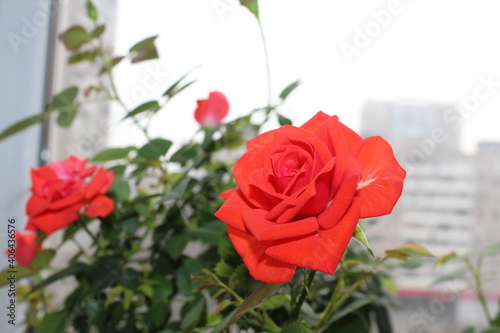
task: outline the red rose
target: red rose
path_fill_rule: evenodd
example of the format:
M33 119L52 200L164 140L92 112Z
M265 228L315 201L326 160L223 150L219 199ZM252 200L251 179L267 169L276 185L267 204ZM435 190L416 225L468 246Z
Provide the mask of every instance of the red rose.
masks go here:
M248 151L236 162L234 174L238 187L222 194L226 201L216 213L217 217L227 224L230 239L254 278L269 283L283 283L292 279L297 266L333 274L352 236L359 219L389 214L401 193L406 173L395 159L390 145L380 137L363 138L338 121L338 117L319 112L301 127L283 126L275 130L261 134L248 142Z
M198 100L197 103L197 108L194 115L196 121L205 127L211 127L220 124L222 120L228 113L229 109L229 105L227 100L225 96L221 92L215 91L211 91L208 99Z
M47 235L74 222L83 208L83 214L89 217L104 217L110 214L114 207L114 201L104 195L112 185L114 177L112 171L106 171L101 167L94 166L85 167L89 159L81 160L76 157L72 156L61 162L54 162L49 165L31 170L32 184L32 195L27 204L26 211L29 218L26 230L41 230Z
M30 267L31 269L31 261L41 249L41 245L36 243L37 234L33 233L29 233L23 234L19 232L15 232L15 240L16 244L15 251L15 256L17 264L21 266ZM8 249L5 253L6 257L12 252Z

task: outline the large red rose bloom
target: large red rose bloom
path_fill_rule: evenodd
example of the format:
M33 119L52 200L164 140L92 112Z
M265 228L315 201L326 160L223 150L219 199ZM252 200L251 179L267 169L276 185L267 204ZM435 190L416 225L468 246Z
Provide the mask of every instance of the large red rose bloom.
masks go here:
M109 189L113 183L114 177L112 171L106 171L101 167L92 166L86 167L88 159L82 160L72 156L61 162L54 162L49 165L31 170L32 186L32 195L27 204L26 211L29 218L26 228L28 230L40 230L48 235L70 224L76 220L80 212L89 217L104 217L110 214L115 206L113 200L104 195Z
M333 274L352 236L359 219L389 214L401 194L406 173L398 163L389 144L380 137L363 138L338 121L338 117L319 112L301 127L286 126L261 134L248 142L247 151L235 164L234 174L238 187L222 194L226 201L215 215L228 225L228 232L230 239L254 278L269 283L284 283L292 278L298 266Z

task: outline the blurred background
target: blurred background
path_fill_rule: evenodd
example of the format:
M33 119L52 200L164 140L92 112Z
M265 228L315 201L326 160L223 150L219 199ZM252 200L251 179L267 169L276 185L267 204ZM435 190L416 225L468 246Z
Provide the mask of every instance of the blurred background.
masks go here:
M405 242L419 243L438 256L449 252L466 253L500 240L500 130L500 44L498 40L500 3L494 0L464 1L397 0L344 2L321 0L260 0L260 14L269 52L272 97L277 100L280 91L298 78L302 83L287 100L283 114L299 126L319 110L339 116L340 120L363 136L380 135L392 144L398 159L409 173L402 197L391 216L367 222L366 231L376 255ZM133 65L122 61L116 68L116 85L127 105L133 106L157 97L183 74L196 67L189 75L196 83L173 100L152 124L150 133L180 142L187 140L198 127L192 116L198 99L205 98L212 89L224 92L230 103L230 120L267 103L268 91L264 51L257 20L235 0L194 0L144 1L95 0L106 25L105 41L118 54L126 53L132 44L147 37L158 35L156 42L160 59ZM86 25L85 0L1 0L0 5L0 91L2 130L16 121L41 112L52 95L72 84L83 85L95 76L99 69L83 63L69 68L66 63L68 55L57 39L58 34L74 24ZM46 122L0 143L2 184L0 194L4 226L9 218L15 218L19 230L25 224L24 205L29 195L29 169L50 160L62 159L71 154L90 156L107 146L123 146L143 140L112 105L100 104L88 108L79 116L71 130L63 130ZM395 332L456 332L467 326L484 327L486 320L474 295L466 290L468 286L450 279L442 284L433 284L439 277L455 271L453 265L436 267L429 264L413 270L406 269L395 272L399 290L398 304L392 314ZM495 272L500 264L497 256L484 261L484 282L488 304L493 312L497 311L500 288ZM0 243L6 240L6 227L0 233ZM0 303L6 299L6 290L0 290ZM9 329L4 321L0 321L0 332Z

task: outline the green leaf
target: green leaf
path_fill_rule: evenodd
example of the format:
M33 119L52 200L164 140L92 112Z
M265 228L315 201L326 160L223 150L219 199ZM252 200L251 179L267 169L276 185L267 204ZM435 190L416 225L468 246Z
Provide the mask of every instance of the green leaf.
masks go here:
M135 293L131 290L127 288L124 288L123 293L123 306L125 310L127 310L129 309L132 302L132 298L134 294Z
M158 102L153 100L154 101L149 101L142 104L138 106L130 112L128 113L124 119L132 117L140 113L147 111L152 111L153 113L159 110L160 106Z
M51 260L52 260L56 253L56 251L52 249L48 249L40 251L33 259L32 258L31 264L35 270L41 270L49 266Z
M178 182L177 182L169 192L165 194L162 198L163 201L177 199L181 197L185 192L188 185L190 181L190 178L185 178Z
M110 255L106 255L98 258L94 261L92 265L88 266L85 271L86 275L89 277L91 284L91 289L95 292L101 291L104 288L112 286L113 282L122 279L122 273L123 259L119 257Z
M111 167L106 170L111 171L114 173L115 177L118 176L123 176L126 169L126 165L115 165Z
M98 75L102 75L103 73L110 72L112 68L113 68L125 58L125 56L116 56L110 61L112 62L106 62L101 69L101 70Z
M312 331L304 322L300 321L293 321L287 323L280 332L281 333L312 333Z
M165 155L168 151L172 144L172 142L168 140L160 138L157 138L152 140L139 149L138 155L146 159L150 160L154 160L160 157Z
M171 162L187 162L188 160L193 158L197 156L198 154L199 144L194 144L196 145L185 146L181 147L178 151L173 154L170 159Z
M266 297L270 296L276 292L283 284L277 284L273 285L269 284L266 284L261 286L251 293L239 307L233 316L226 325L225 328L227 328L247 313L247 312L256 308L261 304Z
M45 113L35 115L27 118L10 126L0 133L0 140L3 140L33 125L37 124L43 120L51 114L51 112L43 112Z
M219 333L226 329L227 325L228 327L228 322L233 318L238 309L235 309L230 313L220 322L214 327L210 333Z
M135 150L136 148L132 146L128 146L130 147L118 148L112 148L106 149L100 152L92 158L93 163L94 162L105 162L109 161L122 159L127 158L127 157L131 151Z
M385 250L386 258L392 258L404 261L408 261L407 260L410 255L404 252L397 250Z
M66 332L66 319L70 316L64 311L60 311L58 312L54 312L46 314L43 318L39 326L36 330L37 333L57 333Z
M193 83L195 82L195 80L191 81L180 88L176 88L191 72L195 70L198 66L193 68L186 73L182 76L167 89L163 94L163 96L167 96L171 98L175 95L189 86Z
M193 307L188 311L186 315L184 315L181 322L181 326L182 332L192 332L192 330L198 323L201 319L203 311L205 308L205 301L203 297L200 297Z
M63 33L58 36L64 44L67 50L75 50L84 44L90 41L92 39L88 33L82 26L77 25L71 27Z
M288 125L292 125L292 121L288 118L283 116L280 114L278 114L278 119L280 126Z
M404 244L397 249L398 250L407 254L411 256L418 257L434 257L434 255L430 253L427 249L420 245L412 243L406 243L408 244Z
M225 234L219 239L218 250L219 256L224 260L228 262L232 259L237 256L236 252L227 234Z
M96 8L90 0L87 0L86 4L87 8L87 14L90 19L95 22L97 21L98 17L98 13Z
M291 92L297 88L300 84L301 83L300 80L297 80L289 85L280 93L279 98L283 100L285 100Z
M110 187L110 191L114 193L116 198L120 201L126 201L129 199L130 193L130 187L129 183L125 180L119 177L115 176L113 184L111 188Z
M230 265L223 261L219 261L221 262L218 262L214 269L215 274L219 277L229 278L234 271L235 269L234 267Z
M368 243L367 239L363 231L359 225L360 224L358 224L355 229L353 236L353 238L359 242L366 247L367 251L371 254L372 257L374 257L374 254Z
M137 216L133 216L129 218L127 218L119 222L120 224L121 229L128 235L133 235L136 231L138 228L140 224L139 219Z
M151 299L154 297L154 293L153 289L150 285L144 284L142 284L136 289L140 291L149 298Z
M183 233L173 235L167 242L166 246L167 250L167 251L172 258L172 259L177 260L188 243L190 239L190 236L188 232L181 232Z
M76 53L70 56L69 60L68 58L68 63L71 64L73 64L81 62L86 60L90 61L94 61L96 56L96 53L93 51L87 51L89 50L77 53Z
M157 35L145 39L137 43L133 46L129 50L131 58L131 62L134 63L152 59L156 59L159 57L154 42L157 37Z
M25 277L27 277L33 275L36 271L24 266L16 266L13 268L7 267L0 272L0 287L6 286L6 285L10 284L10 280L9 279L11 275L15 275L15 277L16 281L17 281Z
M259 15L258 0L240 0L240 4L246 7L250 10L251 13L255 15L257 19L259 19Z
M396 295L398 294L398 288L397 284L394 279L393 279L390 277L381 277L380 280L380 282L384 288L388 290L390 292Z
M77 274L84 270L84 269L88 266L82 263L75 263L75 264L68 267L50 276L32 288L31 292L33 292L50 284L56 281L69 276Z
M70 86L61 92L53 96L52 100L51 101L48 105L48 109L51 110L59 110L70 105L72 105L78 93L78 88L75 86Z
M91 34L91 38L96 38L100 36L105 30L105 26L103 23L102 25L98 25L92 32Z
M57 122L59 126L64 127L70 127L74 120L77 114L79 107L78 105L69 105L65 107L63 108L65 109L61 109L59 114L57 118Z
M328 322L328 326L329 325L333 323L347 315L353 312L358 310L368 304L376 300L377 300L378 296L376 295L371 295L366 297L354 300L354 301L347 303L347 305L336 311L333 316L332 316Z
M287 295L280 294L278 295L274 295L264 302L262 304L262 309L266 311L277 309L282 307L289 302Z
M435 263L436 265L440 264L444 264L449 261L453 259L458 257L458 256L455 251L448 253L441 256L437 258L437 259Z
M193 293L193 289L205 283L206 282L194 280L190 279L193 276L201 275L202 265L198 260L190 259L184 259L183 265L176 271L176 281L178 290L185 296L191 296Z
M170 98L174 97L176 95L196 82L198 80L193 80L183 85L179 88L173 91L170 92L166 91L164 97L166 94Z

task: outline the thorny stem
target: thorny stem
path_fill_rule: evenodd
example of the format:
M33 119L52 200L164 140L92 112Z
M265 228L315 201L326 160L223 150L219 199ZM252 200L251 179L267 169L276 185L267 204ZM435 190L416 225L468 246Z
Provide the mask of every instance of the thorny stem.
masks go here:
M345 273L345 269L342 263L340 273L339 282L327 305L325 309L320 316L320 320L316 327L318 331L322 327L328 323L328 321L333 315L338 308L361 284L366 278L375 273L380 265L384 262L386 258L383 258L377 262L371 271L364 272L345 292L341 294L343 285L340 281L343 281Z
M308 293L314 279L314 278L316 271L314 270L307 270L305 274L304 285L298 301L291 312L291 318L296 319L298 318L302 305Z

